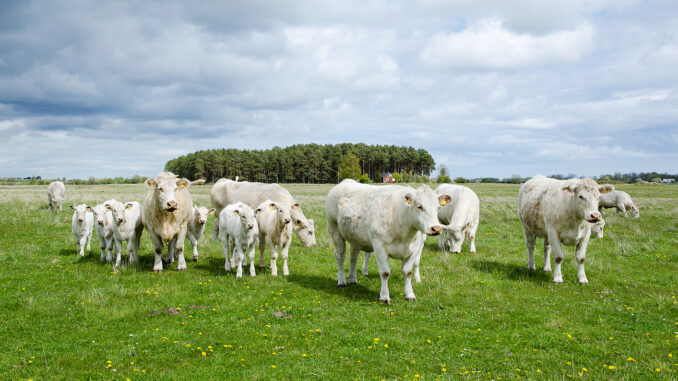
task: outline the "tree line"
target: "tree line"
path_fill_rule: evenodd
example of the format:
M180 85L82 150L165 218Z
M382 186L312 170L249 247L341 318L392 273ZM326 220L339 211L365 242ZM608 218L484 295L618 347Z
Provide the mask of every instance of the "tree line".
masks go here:
M241 180L271 183L338 183L338 173L340 165L347 155L351 154L357 157L362 177L366 175L372 182L381 182L381 175L387 172L407 173L412 175L427 176L435 169L435 162L432 157L426 150L394 145L374 145L344 143L323 145L313 144L299 144L283 148L277 147L263 150L217 149L199 151L170 160L165 164L165 169L188 179L205 179L210 183L222 178L234 178L238 175Z

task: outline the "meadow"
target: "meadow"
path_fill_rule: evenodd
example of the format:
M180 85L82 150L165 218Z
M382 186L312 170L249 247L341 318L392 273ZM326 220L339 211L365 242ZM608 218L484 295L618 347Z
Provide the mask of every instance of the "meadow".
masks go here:
M562 285L553 285L551 273L542 272L541 239L537 245L536 271L527 271L525 246L517 213L518 185L468 184L480 197L481 211L475 254L469 254L467 241L461 254L444 254L437 249L437 237L428 237L421 262L422 282L413 286L418 302L405 301L399 261L390 261L394 273L389 282L393 305L378 304L380 280L372 257L369 276L358 275L358 284L338 289L333 245L325 227L324 198L332 185L285 185L316 225L317 246L304 249L295 236L290 252L290 276L271 277L270 268L240 279L225 271L221 244L211 242L212 217L200 242L200 260L196 263L188 259L188 271L177 272L175 264L161 274L152 273L153 250L147 231L142 236L139 266L117 269L99 262L99 240L93 236L91 252L80 258L70 229L70 204L87 203L94 205L112 197L122 201L144 200L144 184L127 185L67 186L64 210L55 214L47 210L46 186L0 186L0 371L5 379L356 379L360 380L469 379L678 379L678 186L646 185L617 185L629 193L640 208L640 219L618 217L610 208L604 212L607 223L604 239L591 238L585 263L589 285L577 285L573 247L566 247ZM208 206L210 184L190 188L195 203Z

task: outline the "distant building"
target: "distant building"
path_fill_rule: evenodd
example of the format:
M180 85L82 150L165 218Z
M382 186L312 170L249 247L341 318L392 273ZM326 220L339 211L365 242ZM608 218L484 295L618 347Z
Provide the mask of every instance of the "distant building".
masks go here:
M391 173L385 173L383 174L382 175L382 182L386 184L391 184L396 182L396 180L395 179Z
M667 179L662 179L662 183L665 184L671 184L675 183L675 179L671 178Z

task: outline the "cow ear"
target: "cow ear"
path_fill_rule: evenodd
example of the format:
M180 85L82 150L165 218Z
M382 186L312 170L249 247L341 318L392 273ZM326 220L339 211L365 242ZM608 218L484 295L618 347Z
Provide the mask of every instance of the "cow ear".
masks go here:
M88 212L92 212L93 210L91 206L87 205L86 208Z
M76 210L76 207L73 205L69 205L69 206L72 210Z
M291 208L292 210L296 209L300 207L300 204L298 203L294 203L296 204L293 204Z
M269 207L272 212L274 210L277 209L277 205L276 204L272 202L272 203L269 204Z
M234 214L235 216L239 216L239 211L238 210L234 210Z
M576 186L569 184L570 185L563 186L563 188L562 189L570 194L574 194L576 189Z
M260 214L262 212L262 208L258 208L255 210L255 214Z
M440 195L438 198L440 206L444 206L448 204L451 200L451 198L449 195L445 194L444 195Z
M605 184L605 185L599 187L599 191L601 194L605 194L610 192L614 190L614 188L613 186L609 184Z
M215 208L211 208L208 213L210 215L214 215L214 214L216 210Z
M125 205L125 210L129 210L131 209L133 205L130 203L129 203Z
M408 193L404 196L404 200L408 205L412 205L413 201L413 199L412 195Z
M105 209L109 211L113 210L112 209L110 205L110 203L109 205L108 203L104 205Z
M180 179L176 181L177 189L182 189L190 185L190 183L188 180L184 179Z
M157 183L155 179L151 178L150 178L145 181L145 184L148 189L156 189L157 187Z

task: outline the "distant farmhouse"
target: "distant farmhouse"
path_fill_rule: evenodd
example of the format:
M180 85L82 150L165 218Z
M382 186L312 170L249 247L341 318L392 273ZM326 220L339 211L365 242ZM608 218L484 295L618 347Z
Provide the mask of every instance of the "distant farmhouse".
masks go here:
M675 183L675 179L671 178L666 178L668 179L662 179L662 183L665 184L673 184Z
M396 181L392 174L388 172L382 174L382 183L387 184L391 184L396 183Z

